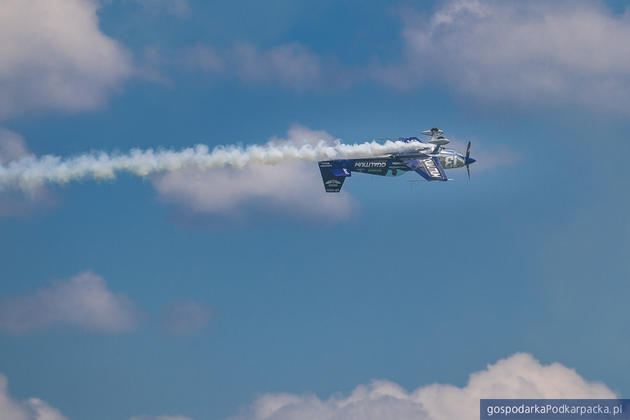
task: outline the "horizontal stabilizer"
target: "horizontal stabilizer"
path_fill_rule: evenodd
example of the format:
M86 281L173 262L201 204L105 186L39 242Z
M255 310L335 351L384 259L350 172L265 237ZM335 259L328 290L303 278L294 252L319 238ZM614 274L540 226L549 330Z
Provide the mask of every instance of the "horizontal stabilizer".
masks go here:
M333 169L333 161L322 161L318 162L324 185L326 192L340 192L344 181L346 177L351 176L350 171L346 169L340 168L342 169L337 168ZM334 173L339 173L343 175L337 175ZM347 176L344 171L344 170L348 172Z
M350 177L351 175L351 171L345 168L339 168L335 169L332 169L332 174L339 177Z
M441 136L434 139L429 140L428 143L443 146L451 142L447 139Z

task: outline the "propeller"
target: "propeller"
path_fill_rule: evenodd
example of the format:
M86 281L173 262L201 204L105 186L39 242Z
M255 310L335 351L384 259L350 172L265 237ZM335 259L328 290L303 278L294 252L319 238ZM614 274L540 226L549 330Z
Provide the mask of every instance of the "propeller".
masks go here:
M471 142L469 141L467 145L465 156L465 164L467 171L469 182L470 180L470 167L469 169L470 164L474 163L476 160L472 158L470 158L471 146Z

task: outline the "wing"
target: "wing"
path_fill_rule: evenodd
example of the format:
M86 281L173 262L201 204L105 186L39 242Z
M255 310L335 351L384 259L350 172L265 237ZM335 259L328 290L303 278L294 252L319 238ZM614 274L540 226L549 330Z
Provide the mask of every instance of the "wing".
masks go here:
M448 179L437 157L431 157L427 156L425 157L421 157L417 159L403 159L404 164L413 170L429 181L447 181Z

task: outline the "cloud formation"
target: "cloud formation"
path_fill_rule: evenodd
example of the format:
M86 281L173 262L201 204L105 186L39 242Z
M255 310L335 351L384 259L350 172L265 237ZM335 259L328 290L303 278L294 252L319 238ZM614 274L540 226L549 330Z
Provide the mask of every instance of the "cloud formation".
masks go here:
M8 381L5 375L0 374L0 418L8 420L69 420L57 410L38 398L30 398L25 401L20 401L13 398L9 395L8 388Z
M574 370L557 363L543 365L529 354L519 353L488 366L485 370L471 374L467 385L461 388L452 385L432 384L408 392L395 383L381 380L359 386L347 396L336 395L324 400L314 395L266 394L256 399L253 404L231 420L297 420L301 419L320 420L406 420L410 419L425 420L473 420L479 418L479 398L615 398L615 394L603 383L586 381Z
M202 73L213 74L219 73L225 70L227 65L226 60L216 49L209 45L200 43L184 48L179 62L187 69L201 71ZM159 50L153 50L154 60L159 62L161 57Z
M68 279L58 281L49 286L39 288L29 295L13 297L5 297L0 299L0 331L12 333L22 333L51 326L77 326L93 332L114 333L123 332L131 330L138 324L138 313L134 304L128 297L121 293L114 293L108 289L105 280L92 272L86 271Z
M296 219L334 222L348 218L355 208L354 200L347 193L333 194L325 194L317 164L300 162L279 160L275 165L264 165L253 163L241 169L227 167L208 170L185 169L156 176L151 181L161 200L177 204L184 210L197 215L218 216L235 220L241 220L260 216L261 214L287 216ZM331 144L335 139L326 132L313 130L300 126L294 126L289 129L287 138L274 138L267 144L271 147L309 147L314 144Z
M119 44L99 30L97 12L98 2L89 0L4 0L0 6L0 121L24 112L57 110L66 111L77 111L95 108L103 104L110 92L117 89L123 80L132 73L131 55Z
M244 83L280 85L296 91L321 90L351 87L369 80L388 85L404 91L417 89L430 84L440 84L460 96L488 105L545 106L576 104L603 111L628 112L630 100L630 44L624 41L630 38L630 10L617 15L601 1L565 0L550 2L539 0L524 2L516 0L454 0L443 2L436 11L429 15L406 9L401 14L402 59L380 65L374 56L365 66L343 66L343 58L325 57L298 42L286 43L264 50L251 44L238 44L229 50L221 50L206 44L200 44L186 49L181 60L187 68L222 77L236 75Z
M70 420L60 412L60 411L38 398L32 397L24 401L17 400L9 394L7 377L0 373L0 419L7 420ZM192 420L191 418L179 415L164 415L154 416L142 415L132 417L128 420Z
M490 365L484 370L471 374L468 383L462 388L451 385L435 384L423 386L409 392L393 382L376 380L367 385L359 385L347 396L336 394L324 401L315 395L279 394L263 394L230 420L382 420L450 420L454 419L469 420L479 419L479 398L618 398L604 383L587 381L574 370L557 363L543 365L530 354L518 353ZM36 398L31 398L24 402L15 400L8 393L7 378L0 374L0 418L15 420L69 420L56 409ZM133 416L128 420L193 420L183 415Z
M207 305L189 300L182 300L169 303L162 308L161 317L161 322L163 330L168 333L174 335L194 335L202 332L204 328L208 325L213 318L215 313L213 309Z
M154 72L160 71L156 68L166 68L176 66L188 72L198 72L210 77L215 77L227 80L232 78L251 86L277 86L299 92L318 90L327 88L332 84L336 85L339 78L329 62L325 64L320 56L304 44L294 41L263 49L251 43L235 43L231 48L218 48L207 43L197 43L177 51L167 52L158 48L150 49L151 55L147 57L147 62ZM172 57L179 57L174 64Z
M30 213L35 210L42 207L48 207L54 203L52 194L44 187L38 186L34 188L10 190L0 192L0 217L16 216ZM31 155L23 138L18 134L0 127L0 165L5 165L12 161Z
M285 163L274 166L252 165L241 170L230 168L201 171L191 169L168 173L156 177L152 182L162 201L176 203L183 209L198 215L212 215L235 220L241 220L263 214L274 214L299 219L330 221L344 220L352 213L353 201L347 193L333 195L324 193L317 165L300 163Z
M231 58L237 73L243 80L249 83L274 83L300 91L321 88L324 75L324 71L318 55L313 52L307 47L297 42L286 43L264 51L259 50L250 44L237 45Z
M455 0L446 3L430 16L413 13L404 13L402 34L405 48L405 63L398 65L375 69L373 74L381 80L402 89L409 89L428 82L440 82L459 94L469 96L486 103L511 103L520 105L561 104L576 102L594 108L627 112L630 101L630 45L626 41L630 36L630 11L616 15L601 2L585 1L559 1L555 2L535 1L502 1Z

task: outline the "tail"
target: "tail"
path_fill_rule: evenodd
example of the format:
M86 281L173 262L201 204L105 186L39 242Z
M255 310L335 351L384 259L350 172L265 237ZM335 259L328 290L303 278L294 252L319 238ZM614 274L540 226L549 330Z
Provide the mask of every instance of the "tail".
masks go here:
M318 162L324 185L326 192L340 192L341 189L344 182L345 178L351 176L350 170L346 169L333 169L333 161L322 161Z

